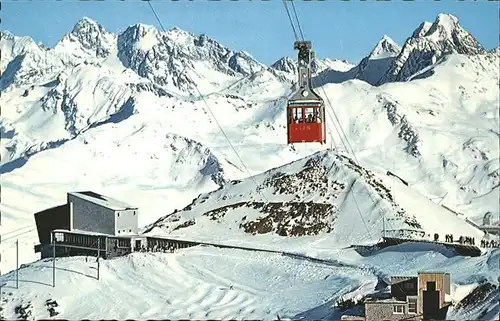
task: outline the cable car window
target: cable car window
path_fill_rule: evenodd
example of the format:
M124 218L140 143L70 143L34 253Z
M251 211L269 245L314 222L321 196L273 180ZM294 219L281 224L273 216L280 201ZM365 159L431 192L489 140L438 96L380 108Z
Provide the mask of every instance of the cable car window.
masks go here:
M315 117L315 109L313 108L306 108L305 111L305 122L310 123L316 122Z
M298 123L301 118L301 115L299 113L299 108L294 108L294 123Z

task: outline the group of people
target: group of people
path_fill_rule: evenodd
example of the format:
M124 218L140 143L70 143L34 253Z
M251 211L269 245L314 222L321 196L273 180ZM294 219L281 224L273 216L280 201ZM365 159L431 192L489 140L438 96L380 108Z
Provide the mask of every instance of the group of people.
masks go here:
M490 240L482 239L480 245L481 247L486 248L493 248L500 247L500 242L494 240ZM474 237L464 236L460 236L457 240L459 244L466 244L475 246L475 239ZM446 234L445 237L445 242L450 243L454 243L455 241L453 235L454 234ZM435 233L434 236L434 241L439 241L439 234Z
M460 236L459 240L458 240L460 244L464 244L475 245L475 238L466 236L464 237L465 236Z
M308 114L306 118L298 117L296 116L294 119L294 123L321 123L321 120L318 114L316 117L312 114Z
M460 236L457 241L461 244L466 244L475 245L475 239L472 237L465 236ZM455 243L453 234L446 234L445 237L445 242L450 243ZM439 241L439 235L440 234L436 233L434 235L434 241L437 242Z
M173 246L158 246L156 245L152 247L146 247L143 245L141 245L141 248L137 251L142 252L158 252L169 253L167 252L173 253L175 249Z
M453 243L453 234L446 234L445 237L446 240L444 241L447 242Z
M484 239L482 240L481 241L481 247L486 248L495 248L500 247L500 242L493 240L488 240Z
M319 111L315 110L316 111L306 111L305 114L301 114L300 110L295 110L295 116L292 121L296 124L303 123L321 123L321 117Z

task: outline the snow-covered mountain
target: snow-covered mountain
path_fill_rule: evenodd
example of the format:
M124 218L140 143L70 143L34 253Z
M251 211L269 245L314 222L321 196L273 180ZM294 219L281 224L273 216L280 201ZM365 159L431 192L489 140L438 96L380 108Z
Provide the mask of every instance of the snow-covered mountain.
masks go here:
M27 37L16 37L2 30L0 149L2 233L2 273L15 267L13 240L20 238L21 264L37 260L32 248L37 239L32 213L65 201L66 191L93 190L134 204L141 208L140 224L149 232L236 244L248 244L332 257L332 247L377 241L382 230L382 217L386 218L387 228L418 228L429 234L436 232L482 236L475 227L465 221L466 216L480 225L486 212L500 219L499 84L499 50L486 52L452 15L439 15L435 22L421 24L401 49L386 35L358 66L336 59L314 59L314 83L327 98L328 145L286 145L285 103L295 84L295 60L286 57L267 67L246 53L235 51L204 35L197 36L176 28L163 32L139 23L118 34L110 33L96 22L84 17L54 48L46 48ZM332 294L314 298L290 310L263 304L262 299L245 285L242 293L208 296L218 287L230 283L214 277L209 285L192 280L201 264L190 266L185 280L198 291L201 307L220 299L226 304L214 310L193 310L191 317L228 317L237 315L242 305L249 308L242 314L260 318L278 313L292 316L330 301ZM416 257L415 269L447 265L458 274L456 287L474 284L488 273L482 270L471 276L467 260L458 262L443 257L426 265L423 261L434 259L435 251L422 250L422 257L410 250L384 258L392 262L407 262ZM151 265L156 258L136 257L107 264L108 284L115 283L118 270L135 276L137 264ZM333 279L336 296L355 291L351 281L367 292L376 280L359 277L357 281ZM314 285L296 284L299 293L316 292L324 275L314 274ZM25 269L28 278L41 279L43 261ZM35 302L33 289L8 302L12 308L28 296L41 310L46 308ZM147 304L122 317L155 315ZM493 251L470 264L486 265L497 257ZM77 315L64 292L67 316ZM63 261L74 268L86 268L84 262ZM361 266L368 262L349 256L344 258ZM408 185L386 175L388 170L401 177ZM342 144L339 128L346 134L349 144ZM241 301L240 308L227 307L232 300ZM309 272L290 263L290 271ZM67 275L64 282L81 282ZM268 258L256 258L256 267ZM104 300L90 291L85 295ZM391 267L378 265L387 274ZM264 286L277 285L270 278ZM284 308L292 305L291 301L283 300ZM170 259L164 265L178 264ZM341 125L331 114L333 109Z
M287 57L268 67L257 62L247 54L234 51L205 36L196 36L175 28L165 32L140 24L129 27L119 35L110 34L94 21L84 17L53 49L44 48L25 37L20 38L3 31L1 45L10 55L2 56L2 115L0 126L2 135L1 170L6 181L12 175L20 175L39 158L49 157L55 148L62 151L83 141L82 149L90 148L87 137L95 137L96 133L120 140L147 132L155 136L143 138L151 141L159 137L177 137L179 142L187 139L211 151L218 164L226 164L226 178L236 178L260 172L307 155L319 149L315 146L298 146L293 150L284 144L285 126L283 106L287 95L291 93L294 77L284 75L293 73L295 62ZM394 62L399 61L414 41L435 42L442 48L455 48L455 54L445 56L431 66L417 72L415 80L406 84L390 83L376 88L357 80L323 86L362 165L388 164L422 193L430 197L446 196L442 203L477 220L487 212L497 213L498 169L494 164L498 158L498 90L498 53L484 53L471 44L471 36L461 27L453 16L439 15L433 25L423 23L409 39ZM317 78L328 72L347 73L358 69L358 76L367 75L375 61L395 57L400 47L387 37L383 37L363 63L355 67L346 62L326 59L315 61ZM212 111L241 156L261 155L258 162L251 160L242 164L212 118ZM335 130L335 123L330 119L329 131L337 148L344 149ZM195 82L208 102L210 110L189 84ZM440 141L447 149L436 148L436 134ZM436 75L428 79L421 79L431 70ZM440 49L442 54L452 51ZM136 153L132 144L129 151Z
M362 80L373 85L377 84L381 77L387 72L394 61L401 51L401 47L385 34L382 39L377 44L368 56L364 58L358 65L355 70L351 71L354 75L354 78Z
M234 238L244 240L246 235L263 235L270 238L273 242L252 241L259 244L273 244L278 249L285 247L289 240L277 236L314 236L316 245L312 246L310 237L301 241L309 243L309 248L317 246L321 248L326 244L333 243L340 247L366 243L372 244L382 237L384 225L390 230L409 230L407 237L417 237L419 232L444 234L459 233L479 238L484 234L473 226L409 188L396 178L371 172L359 166L351 159L345 156L340 156L331 151L323 151L292 163L243 180L237 180L225 185L213 192L201 194L182 210L177 210L146 227L144 232L155 235L170 234L175 236L190 237L196 235L196 239L215 240L226 243L229 238L234 245ZM438 220L445 220L449 223L445 227L438 224ZM296 239L297 247L302 242Z
M63 37L54 48L56 52L65 53L70 53L79 58L86 58L90 57L101 58L105 58L110 55L112 51L116 48L116 35L105 30L101 25L85 16L76 24L71 32Z
M423 69L435 63L443 56L451 53L455 53L467 55L474 55L483 54L486 52L482 45L467 31L460 25L457 17L449 14L439 14L434 23L424 22L415 30L413 34L405 43L399 54L385 75L379 80L378 84L397 81L406 81L414 74Z

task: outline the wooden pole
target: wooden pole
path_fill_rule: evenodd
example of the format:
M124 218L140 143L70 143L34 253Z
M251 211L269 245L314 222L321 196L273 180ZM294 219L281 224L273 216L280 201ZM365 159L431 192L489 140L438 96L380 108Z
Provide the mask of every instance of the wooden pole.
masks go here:
M98 237L98 246L97 263L97 278L99 281L100 277L100 260L99 262L100 254L100 237Z
M17 238L16 241L16 289L19 289L19 242Z
M53 271L52 275L53 283L53 287L55 287L55 267L56 253L56 249L55 236L53 232L52 234L52 238L53 256Z

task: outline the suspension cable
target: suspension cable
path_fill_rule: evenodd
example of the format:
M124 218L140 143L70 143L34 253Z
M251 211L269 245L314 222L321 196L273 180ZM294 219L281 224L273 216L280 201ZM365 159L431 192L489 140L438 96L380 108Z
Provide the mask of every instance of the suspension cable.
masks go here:
M293 20L289 11L287 4L287 0L283 0L282 2L285 8L287 15L289 19L292 30L294 34L295 40L298 41L299 39L294 25ZM292 3L293 5L293 2Z
M354 197L353 193L350 193L359 215L370 239L373 242L370 231L362 214L358 203L355 197ZM297 40L297 34L293 25L293 21L289 13L288 8L286 5L286 0L283 0L284 5L287 12L287 14L291 23L292 29ZM295 18L296 18L298 27L302 37L303 40L303 37L302 29L300 26L300 22L294 5L292 0L292 4L294 12ZM322 87L324 95L327 97L328 105L329 103L331 108L331 106L330 102L323 88ZM343 144L349 154L349 152L347 148L346 148L341 136L339 135L341 139L341 143ZM345 176L347 177L347 173L348 172L344 171ZM337 132L339 130L335 125ZM340 127L340 131L342 131L341 125ZM354 186L355 181L351 187ZM332 112L334 112L332 107ZM343 135L347 138L347 136ZM329 168L331 169L333 166ZM331 130L330 133L331 135Z
M291 2L294 13L295 18L297 23L297 26L299 30L302 40L303 41L305 41L301 26L300 27L300 22L298 17L297 12L295 8L294 1L292 0Z
M257 192L263 197L265 201L269 203L269 201L265 195L261 191L254 177L250 172L248 168L234 146L213 112L210 107L204 96L200 91L196 83L186 72L185 74L189 79L194 86L198 94L201 98L210 114L214 120L220 131L223 135L238 159L241 163L246 172L251 180L252 180L256 187ZM160 19L152 5L150 0L147 0L148 4L160 26L163 32L166 32L166 30L163 26Z

